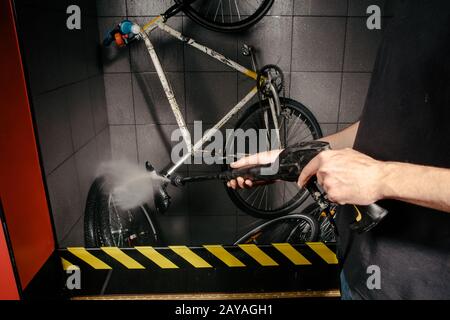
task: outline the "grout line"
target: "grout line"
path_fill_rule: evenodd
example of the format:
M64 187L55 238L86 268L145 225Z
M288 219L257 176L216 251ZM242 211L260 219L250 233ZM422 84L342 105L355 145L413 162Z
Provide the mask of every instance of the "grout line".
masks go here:
M295 1L293 1L292 6L291 28L291 49L290 56L289 77L289 95L288 93L289 98L291 98L292 86L292 70L293 56L293 52L294 36L293 38L294 32L294 17Z
M135 105L134 88L133 74L130 75L131 87L131 92L133 109L134 123L132 124L134 127L135 135L135 139L137 163L139 164L139 152L138 137L136 119L136 109Z
M93 134L95 135L90 138L89 138L87 142L83 144L76 150L73 149L74 151L62 161L53 169L48 173L45 174L46 177L50 176L52 174L65 163L71 158L74 156L82 149L90 143L102 133L109 125L106 126L100 130L98 134Z
M346 50L346 46L348 27L349 19L347 16L345 20L344 39L343 52L341 70L341 79L339 97L338 106L337 121L336 128L336 132L338 131L340 119L340 114L341 110L343 87L345 62ZM347 0L347 15L348 17L349 8L349 4Z
M104 74L102 73L97 73L95 74L90 76L73 82L63 84L63 85L58 86L51 89L45 90L40 92L36 92L36 95L31 95L32 97L36 97L36 98L45 94L53 92L58 90L64 88L90 80L96 77L101 76Z
M189 109L187 98L187 92L186 61L185 52L187 47L185 42L183 42L183 49L182 53L183 63L183 80L184 102L184 117L186 126L188 127L188 118L187 120L188 112L188 107ZM186 214L188 222L188 228L189 242L191 238L190 223L190 213L191 201L189 195L186 200ZM181 33L184 34L185 24L185 20L186 18L183 14L181 17ZM185 167L187 175L190 175L190 169L188 164ZM186 186L187 188L186 192L189 193L189 186Z
M78 218L72 225L70 228L62 238L59 242L63 244L64 242L69 236L74 229L75 227L83 217L84 215L84 211L83 211ZM66 245L60 245L63 247ZM84 241L84 236L83 238L83 243Z

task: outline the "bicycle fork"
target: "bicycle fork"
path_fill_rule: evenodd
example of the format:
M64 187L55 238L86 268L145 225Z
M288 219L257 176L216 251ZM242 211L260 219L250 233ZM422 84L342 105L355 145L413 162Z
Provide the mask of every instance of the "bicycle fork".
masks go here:
M281 106L279 97L276 89L269 74L267 79L262 78L258 77L256 78L258 88L263 85L257 82L263 80L268 87L273 97L268 97L270 112L273 122L273 127L276 133L276 145L274 145L272 149L277 149L282 148L280 132L279 128L278 119L281 113ZM251 60L252 66L255 72L258 72L259 68L255 53L253 47L248 45L244 44L242 51L243 56L250 56ZM268 111L264 111L264 114L263 114L266 130L270 130L269 116ZM260 106L262 107L262 95L261 90L258 90L258 97ZM271 141L267 141L266 140L267 145L270 145ZM269 140L268 135L267 138Z

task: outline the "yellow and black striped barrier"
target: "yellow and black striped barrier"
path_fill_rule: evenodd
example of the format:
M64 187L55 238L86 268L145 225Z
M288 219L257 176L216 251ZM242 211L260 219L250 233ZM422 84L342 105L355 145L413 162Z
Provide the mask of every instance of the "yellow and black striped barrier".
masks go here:
M104 247L92 249L81 247L71 247L66 249L61 257L65 271L71 266L79 267L80 263L87 265L94 269L105 270L121 268L132 269L147 269L151 268L170 269L177 269L185 267L202 268L233 268L258 266L262 267L293 266L305 266L324 263L332 265L338 263L334 249L321 242L311 242L301 246L294 246L288 243L275 243L271 245L258 246L253 244L241 244L236 246L204 245L200 247L170 246L163 248L156 248L148 246L130 248Z
M81 290L68 290L68 294L75 296L93 296L131 294L160 294L203 293L219 292L227 293L262 292L304 292L333 290L339 287L339 269L335 251L335 245L318 242L293 245L287 243L276 243L269 245L242 244L234 246L214 245L205 245L194 247L180 246L156 247L146 246L130 248L105 247L97 248L71 247L58 251L67 280L77 270L81 277Z

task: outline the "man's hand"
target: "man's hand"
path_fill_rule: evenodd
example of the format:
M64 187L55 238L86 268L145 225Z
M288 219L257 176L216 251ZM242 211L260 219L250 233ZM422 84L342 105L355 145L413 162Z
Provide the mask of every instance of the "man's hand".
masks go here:
M262 152L257 154L242 158L239 160L230 165L233 169L242 168L271 163L275 161L282 150L270 150L272 151ZM227 182L227 186L236 189L237 187L244 188L250 188L253 186L253 182L249 179L245 180L241 177L236 178L238 179L234 179Z
M303 186L312 176L316 175L318 183L321 185L331 201L340 204L351 204L366 205L371 204L382 198L382 184L384 177L384 163L376 160L352 149L347 148L340 150L331 150L323 151L309 162L301 172L298 182L299 186Z

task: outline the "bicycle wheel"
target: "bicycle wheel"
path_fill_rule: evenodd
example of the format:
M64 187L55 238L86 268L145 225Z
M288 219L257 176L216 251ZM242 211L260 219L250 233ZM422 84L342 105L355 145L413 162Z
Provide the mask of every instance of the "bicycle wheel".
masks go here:
M336 234L333 225L329 219L325 214L318 204L312 203L303 210L303 213L308 215L314 218L318 222L319 230L319 240L323 242L336 242Z
M299 206L308 196L307 191L299 188L295 182L278 181L272 184L268 184L260 186L256 186L250 189L239 189L235 190L227 188L228 194L237 207L246 213L257 218L272 219L287 214ZM291 99L284 98L280 98L281 106L281 111L278 121L279 130L282 146L284 148L299 142L313 140L317 139L322 137L322 131L317 121L313 115L305 106L298 102ZM270 109L268 101L264 100L261 107L259 103L253 104L237 122L236 129L249 130L253 129L261 133L260 129L266 129L267 113L269 114L269 121L273 123L270 116ZM249 142L245 141L245 154L251 154L255 153L255 146L249 145ZM267 139L270 143L272 131L266 130L267 134L265 137L258 134L258 145L264 144L259 139ZM234 140L228 140L226 148L226 152L230 151L229 145ZM270 144L267 149L271 150ZM235 141L233 143L239 144L239 142ZM234 136L230 139L237 139ZM229 169L228 165L225 169Z
M98 238L96 235L95 219L96 212L97 208L97 200L99 192L99 189L102 184L102 179L96 179L92 184L89 190L88 195L86 202L84 217L84 232L85 246L91 248L99 247Z
M91 187L88 197L89 202L85 214L85 242L98 246L130 247L148 245L157 245L161 244L155 219L152 216L152 212L146 205L140 206L131 210L123 210L115 205L114 195L108 192L104 187L104 178L100 177L95 180Z
M234 243L236 244L261 244L284 243L299 244L307 242L312 242L317 240L319 228L316 220L309 215L301 214L294 214L286 216L280 217L262 224L247 233Z
M252 26L262 19L273 4L274 0L195 0L188 4L186 3L183 10L187 16L200 25L211 30L221 32L237 32L242 31Z

